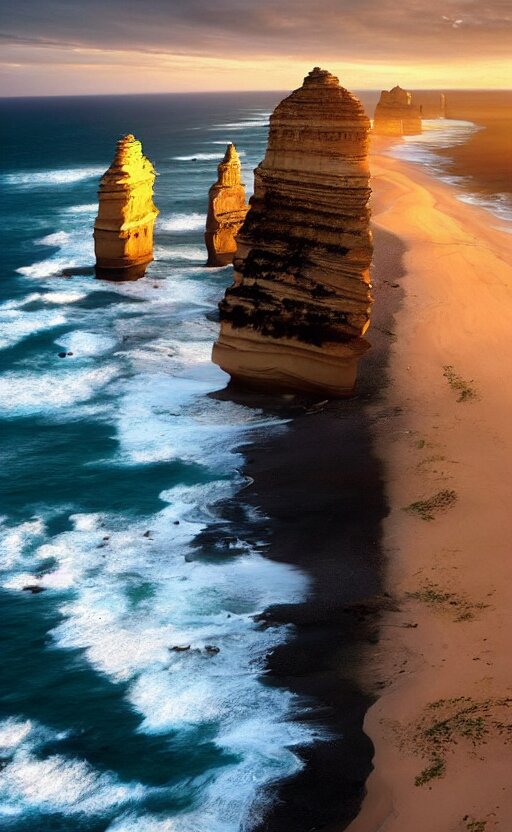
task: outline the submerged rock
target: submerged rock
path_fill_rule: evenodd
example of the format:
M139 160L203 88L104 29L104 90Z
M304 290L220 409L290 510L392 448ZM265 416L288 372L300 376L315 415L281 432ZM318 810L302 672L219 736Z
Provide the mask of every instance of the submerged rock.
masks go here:
M422 117L421 108L415 106L412 102L412 94L396 85L391 91L382 91L375 111L373 129L376 134L383 135L413 135L422 133Z
M223 160L218 166L218 179L209 190L209 202L205 236L205 241L208 252L207 266L224 266L232 262L236 247L236 236L244 220L249 207L246 203L245 189L241 181L241 165L238 153L234 145L229 143Z
M141 143L130 134L118 141L113 162L101 179L99 190L99 209L94 228L94 234L97 277L115 280L133 280L143 276L149 263L153 260L153 228L158 211L153 203L153 187L156 175L152 163L143 155Z
M245 221L237 237L238 246L234 260L234 285L228 289L220 305L221 332L213 350L213 360L232 377L252 386L268 386L338 396L350 395L355 383L358 358L369 346L361 337L368 327L371 301L369 272L372 250L367 203L370 195L367 150L369 122L359 101L328 72L315 67L304 80L303 86L282 101L271 116L268 148L264 159L255 171L255 192Z

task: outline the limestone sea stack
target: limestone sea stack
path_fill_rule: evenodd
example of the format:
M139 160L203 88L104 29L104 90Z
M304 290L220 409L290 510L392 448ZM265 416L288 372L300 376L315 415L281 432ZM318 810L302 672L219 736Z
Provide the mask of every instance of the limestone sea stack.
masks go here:
M99 190L99 209L94 228L96 271L98 277L114 280L132 280L142 277L153 258L153 230L156 217L159 213L153 202L153 188L156 174L152 164L143 154L141 143L130 134L118 141L113 162L101 179Z
M206 225L205 240L208 252L207 266L224 266L232 262L236 247L236 236L244 220L249 207L246 202L245 190L241 180L241 165L239 155L234 145L229 143L223 160L218 166L218 181L212 185L209 191L209 201Z
M412 94L398 86L388 91L382 91L374 115L373 132L379 135L413 135L422 133L422 118L421 109L413 104Z
M349 396L354 388L358 359L368 346L362 337L368 326L371 301L369 272L372 250L367 203L370 195L367 150L369 122L359 101L330 73L315 67L304 80L303 86L282 101L271 116L268 148L264 159L255 171L255 190L246 219L239 233L234 261L234 281L220 304L221 331L213 350L213 360L235 380L251 385L305 391L331 396Z

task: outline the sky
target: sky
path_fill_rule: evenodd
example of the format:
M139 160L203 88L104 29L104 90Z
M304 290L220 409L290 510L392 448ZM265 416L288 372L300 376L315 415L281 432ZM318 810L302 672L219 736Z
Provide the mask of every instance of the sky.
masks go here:
M398 82L411 88L512 88L512 2L506 0L300 0L2 0L0 7L0 96L247 90L285 90L299 86L305 73L317 64L339 76L344 86L357 90L389 88Z

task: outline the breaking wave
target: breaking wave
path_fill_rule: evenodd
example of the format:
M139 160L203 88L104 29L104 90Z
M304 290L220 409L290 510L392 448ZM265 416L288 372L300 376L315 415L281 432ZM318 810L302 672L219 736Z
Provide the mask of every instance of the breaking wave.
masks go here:
M94 167L79 168L58 170L32 171L19 172L8 174L4 174L1 178L4 184L26 188L39 187L71 185L85 180L101 176L104 172L104 168Z

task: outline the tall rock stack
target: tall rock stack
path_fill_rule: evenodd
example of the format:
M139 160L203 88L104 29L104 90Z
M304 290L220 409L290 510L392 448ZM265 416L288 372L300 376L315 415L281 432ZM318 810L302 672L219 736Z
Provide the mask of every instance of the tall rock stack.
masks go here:
M130 134L118 141L113 162L101 179L99 190L99 209L94 228L96 263L96 273L98 277L114 280L133 280L143 276L149 263L153 260L153 228L158 211L153 203L153 188L156 174L152 164L143 154L141 143Z
M375 111L373 129L376 134L393 136L421 134L422 130L422 118L421 109L412 103L412 94L398 86L388 91L382 91Z
M249 207L246 202L245 190L241 180L241 165L239 155L234 145L229 143L222 161L218 166L218 181L212 185L209 191L209 202L205 236L205 240L208 252L207 266L224 266L232 262L236 247L236 236L244 220Z
M359 101L328 72L315 67L304 80L303 86L282 101L271 115L269 141L265 157L255 172L255 192L250 201L251 208L239 233L237 251L234 260L234 283L220 303L221 332L213 350L213 360L236 380L258 386L307 391L330 396L348 396L354 389L358 358L369 345L361 338L368 326L371 301L369 272L372 250L367 203L370 195L367 150L369 122Z

